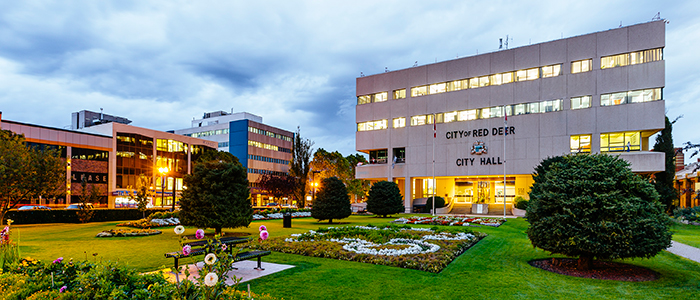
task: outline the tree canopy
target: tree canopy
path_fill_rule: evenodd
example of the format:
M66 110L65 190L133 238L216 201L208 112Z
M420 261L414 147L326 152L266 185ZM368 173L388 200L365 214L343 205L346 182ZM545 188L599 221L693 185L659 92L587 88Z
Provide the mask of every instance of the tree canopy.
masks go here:
M369 191L367 202L367 211L385 217L392 214L405 212L405 209L402 196L396 182L380 181L374 184Z
M259 181L260 187L265 190L271 195L276 198L280 198L287 195L291 195L295 191L297 183L296 178L286 175L278 176L280 175L263 174Z
M678 118L671 122L666 116L665 121L665 127L657 137L653 150L654 151L665 153L665 171L657 173L654 176L655 187L660 196L660 201L665 207L665 211L669 214L671 213L679 200L679 196L678 192L674 187L676 169L675 161L676 151L673 143L672 130L673 125L678 119Z
M0 222L4 222L4 215L11 209L15 207L20 203L41 197L46 198L51 198L65 195L66 173L66 161L61 158L58 150L45 147L43 149L28 147L23 135L6 130L0 130Z
M642 257L646 258L651 257L670 246L671 234L668 229L669 219L658 200L658 194L652 184L630 171L629 163L618 157L601 154L580 154L544 159L536 169L527 212L527 220L530 224L526 233L534 246L553 253L579 257L579 269L591 268L593 259L612 259Z
M247 171L239 162L227 162L214 160L195 164L193 173L184 177L184 185L188 188L183 190L182 197L180 201L181 208L180 215L180 220L183 224L207 228L215 228L217 233L221 233L221 228L228 228L247 227L252 220L253 210L251 204L247 176Z
M294 192L294 196L300 208L305 207L306 195L308 180L308 174L310 170L310 162L314 143L308 139L300 137L300 128L298 127L294 138L293 159L290 168L290 175L297 179L297 183Z
M324 220L329 220L329 223L332 223L333 219L341 219L346 218L352 214L351 206L348 194L345 185L336 177L330 177L322 180L320 189L313 204L311 213L312 217L321 221Z

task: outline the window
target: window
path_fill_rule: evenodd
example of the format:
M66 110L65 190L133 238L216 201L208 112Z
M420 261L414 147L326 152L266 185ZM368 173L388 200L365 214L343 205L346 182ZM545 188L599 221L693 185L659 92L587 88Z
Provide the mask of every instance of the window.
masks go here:
M520 70L516 71L516 76L515 80L517 81L521 81L532 80L537 79L539 75L539 68L530 68L532 69Z
M405 163L405 148L393 148L393 157L394 155L393 162L396 163Z
M591 106L591 96L582 96L580 97L572 97L571 100L571 109L573 110L577 109L590 108Z
M629 56L626 52L625 54L621 54L617 55L601 57L601 69L611 68L616 67L625 66L629 64L628 62Z
M517 115L526 114L526 108L527 108L526 104L516 104L518 105L514 105L514 115Z
M458 121L462 121L473 120L477 119L477 113L476 109L473 109L469 110L464 110L459 112L458 115Z
M542 69L542 78L554 77L557 76L561 75L561 64L555 64L557 65L544 66L540 69Z
M601 94L601 106L607 106L618 105L628 103L637 103L653 101L660 100L662 95L662 88L656 88L654 89L649 89L615 93L605 94Z
M411 88L411 97L417 97L427 95L427 86L417 86L419 87L415 87Z
M388 100L388 92L381 92L373 95L374 101L375 102L382 102Z
M492 85L500 85L503 83L502 80L502 74L492 74L494 75L490 75L490 81Z
M357 104L359 105L371 103L371 95L361 95L363 96L358 96L357 100Z
M440 83L436 84L431 84L429 87L429 93L431 94L444 93L446 90L446 83Z
M379 150L374 150L370 151L369 155L370 159L370 164L386 164L387 162L388 153L387 149L383 149Z
M489 86L489 76L483 76L478 78L479 82L479 87Z
M416 126L428 124L432 124L433 122L433 115L431 114L429 115L424 115L412 116L411 119L411 126Z
M405 123L406 121L405 117L400 117L398 118L394 118L393 121L393 128L401 128L405 127Z
M367 131L378 130L387 129L387 121L385 118L384 120L370 121L366 122L358 123L358 131Z
M641 51L634 52L630 53L630 64L637 64L650 62L662 60L662 51L661 47L656 49L653 49Z
M614 133L605 133L601 134L601 145L600 151L603 152L641 151L641 132L618 132Z
M469 81L469 88L477 88L479 83L479 79L475 77L476 78L470 78Z
M398 90L394 90L393 93L393 99L402 99L406 98L406 89L400 89Z
M452 112L444 113L444 117L443 122L446 123L457 121L458 121L458 113L459 112L456 111Z
M585 60L573 61L571 67L571 73L573 74L591 71L592 63L592 59L587 59Z
M452 81L447 83L447 91L457 91L462 89L462 80L455 80L457 81Z
M571 153L590 153L591 151L591 137L593 137L589 134L590 135L572 135L570 138L570 149Z

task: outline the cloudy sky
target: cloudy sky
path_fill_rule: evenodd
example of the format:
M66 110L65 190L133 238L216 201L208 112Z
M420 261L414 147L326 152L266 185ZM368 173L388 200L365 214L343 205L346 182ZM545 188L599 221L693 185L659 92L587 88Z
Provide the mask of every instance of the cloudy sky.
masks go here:
M650 21L658 13L670 22L666 28L666 85L664 93L668 115L672 118L683 115L674 128L674 142L679 145L686 141L700 142L700 131L694 121L700 111L700 76L694 70L700 67L700 4L696 1L475 1L264 1L4 1L0 3L0 108L4 119L62 128L70 125L70 113L85 109L130 118L135 126L164 130L188 128L193 117L201 118L203 113L218 110L253 113L262 116L265 123L293 131L300 125L302 135L314 141L316 146L348 155L355 152L355 79L362 72L366 75L411 67L417 60L420 65L497 50L499 38L509 35L511 48Z

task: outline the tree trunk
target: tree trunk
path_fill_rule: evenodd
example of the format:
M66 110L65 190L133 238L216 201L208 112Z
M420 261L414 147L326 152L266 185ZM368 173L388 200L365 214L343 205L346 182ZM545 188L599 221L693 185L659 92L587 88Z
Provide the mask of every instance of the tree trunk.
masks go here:
M593 268L593 257L591 256L580 256L578 259L578 265L577 269L580 270L588 270Z
M221 235L222 229L221 227L215 227L215 234L220 235Z
M329 224L332 224L332 219L329 219Z

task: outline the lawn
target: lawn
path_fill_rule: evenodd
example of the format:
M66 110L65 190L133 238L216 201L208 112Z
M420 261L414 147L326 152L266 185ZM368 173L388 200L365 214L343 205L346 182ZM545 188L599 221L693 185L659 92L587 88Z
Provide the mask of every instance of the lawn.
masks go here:
M467 298L484 299L639 299L672 298L685 299L696 298L700 291L700 264L676 256L665 251L651 259L638 259L625 262L650 268L660 274L660 279L652 282L620 282L578 278L550 273L527 265L528 260L550 257L547 253L533 248L524 232L528 224L523 219L511 219L498 229L484 226L474 230L490 234L454 261L438 274L408 269L280 253L275 252L262 261L295 265L296 267L250 282L252 291L287 299L463 299ZM121 238L95 238L94 235L103 230L115 228L116 222L78 224L18 225L22 255L45 260L52 260L60 256L77 259L94 259L117 260L143 271L148 271L172 265L172 261L164 258L162 253L179 250L177 238L170 227L165 227L162 235ZM329 226L309 218L293 220L293 229L282 228L282 220L254 221L249 228L238 229L233 231L257 234L257 227L262 224L267 226L271 236L281 236ZM354 216L341 221L350 225L382 224L392 220L363 216ZM693 236L694 228L674 227L674 239L680 236ZM91 253L99 253L95 258Z
M687 245L700 248L700 226L692 225L685 225L681 224L673 223L671 229L673 233L673 240Z

